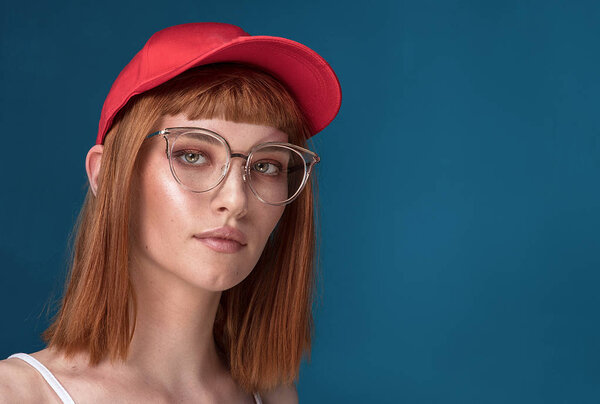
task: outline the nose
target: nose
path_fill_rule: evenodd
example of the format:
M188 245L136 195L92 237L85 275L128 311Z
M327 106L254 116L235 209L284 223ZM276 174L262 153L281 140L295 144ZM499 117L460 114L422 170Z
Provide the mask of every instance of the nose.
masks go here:
M214 196L211 201L212 209L220 213L228 213L238 219L244 216L247 212L248 205L247 185L244 179L245 171L244 173L245 160L241 158L239 159L232 159L230 168L224 179L215 190Z

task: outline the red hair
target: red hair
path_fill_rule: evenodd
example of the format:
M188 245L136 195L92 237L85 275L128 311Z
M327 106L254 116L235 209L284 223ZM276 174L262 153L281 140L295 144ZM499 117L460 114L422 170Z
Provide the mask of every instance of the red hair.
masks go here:
M129 312L136 309L136 301L128 271L130 196L138 152L147 134L155 131L162 117L185 112L190 120L212 118L273 126L288 134L290 143L306 147L306 140L310 135L307 123L293 98L282 84L266 73L248 66L232 64L218 64L191 69L160 86L132 98L124 109L120 111L106 137L96 197L89 188L74 230L75 236L65 294L52 324L42 335L48 346L60 350L69 358L78 352L88 353L90 365L95 365L105 357L126 359L135 326L130 323ZM299 197L286 207L280 220L268 241L256 266L248 277L231 289L223 291L216 315L213 331L218 350L236 382L248 392L267 391L281 384L289 384L297 379L301 360L305 354L309 358L313 329L312 304L315 296L316 248L315 206L316 184L313 178Z

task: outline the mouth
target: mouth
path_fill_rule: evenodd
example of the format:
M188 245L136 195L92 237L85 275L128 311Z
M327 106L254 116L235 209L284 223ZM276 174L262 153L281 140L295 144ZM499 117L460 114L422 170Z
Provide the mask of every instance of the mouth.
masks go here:
M216 252L225 253L235 253L241 250L245 246L237 241L223 238L215 237L207 237L199 238L194 235L194 238Z
M223 240L232 241L244 246L247 244L247 238L245 234L237 228L230 226L226 225L221 227L206 231L202 233L198 234L194 234L194 237L200 239L210 239L208 238Z

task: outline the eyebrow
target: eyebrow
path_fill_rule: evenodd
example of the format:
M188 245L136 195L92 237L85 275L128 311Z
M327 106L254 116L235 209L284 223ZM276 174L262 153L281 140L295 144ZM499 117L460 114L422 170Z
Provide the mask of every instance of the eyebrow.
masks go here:
M257 145L265 143L274 142L285 142L283 141L271 139L269 140L262 139L261 141L254 143L251 147L251 148Z
M202 133L192 132L188 132L190 133L185 133L187 134L197 138L201 137L205 138L202 140L206 140L207 142L208 143L216 145L221 145L222 143L218 140L215 138L211 136L206 136L206 135Z

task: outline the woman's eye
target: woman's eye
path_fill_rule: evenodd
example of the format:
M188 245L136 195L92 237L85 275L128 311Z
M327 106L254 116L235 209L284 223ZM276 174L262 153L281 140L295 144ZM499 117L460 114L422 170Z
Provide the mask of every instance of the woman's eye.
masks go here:
M278 175L280 171L280 166L277 164L271 162L261 161L257 162L253 165L253 169L258 172L262 174L269 175Z
M202 165L208 163L208 158L202 152L194 151L181 151L176 153L175 152L175 157L183 162L183 163L191 165Z

